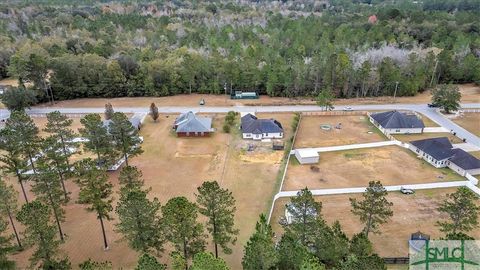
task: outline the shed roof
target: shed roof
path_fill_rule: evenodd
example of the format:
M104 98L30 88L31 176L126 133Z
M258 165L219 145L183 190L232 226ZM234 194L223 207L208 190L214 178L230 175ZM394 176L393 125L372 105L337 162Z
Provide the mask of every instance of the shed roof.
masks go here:
M264 133L279 133L283 132L283 128L280 122L276 120L272 119L259 119L255 116L251 114L247 114L241 118L241 128L243 133L261 134Z
M431 138L409 142L414 146L431 156L437 160L441 160L449 158L453 156L454 154L452 150L453 146L452 145L447 137L441 137L437 138Z
M189 112L181 114L175 121L175 125L177 126L176 131L177 133L182 132L211 132L213 131L212 124L212 119L207 117L201 117L197 116L191 111L189 111Z
M480 160L475 157L461 149L452 149L452 151L454 155L449 160L456 165L461 168L465 170L469 170L476 169L480 168Z
M319 157L319 156L318 152L314 149L310 148L305 148L303 149L297 149L295 150L301 158L308 158L315 157Z
M422 120L417 117L417 115L402 113L395 110L391 111L371 114L371 117L384 128L390 129L409 128L424 128L425 126Z

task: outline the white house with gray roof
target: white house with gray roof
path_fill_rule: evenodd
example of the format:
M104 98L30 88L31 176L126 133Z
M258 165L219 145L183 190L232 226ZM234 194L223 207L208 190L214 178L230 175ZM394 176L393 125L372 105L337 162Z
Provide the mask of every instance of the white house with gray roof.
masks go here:
M255 116L251 114L246 114L241 119L241 123L242 137L245 139L261 140L264 139L278 139L283 138L284 133L281 123L276 120L272 119L259 119Z
M369 117L370 122L374 124L382 133L387 134L414 134L423 133L425 126L422 120L418 118L416 114L410 114L399 112L394 110L394 111L383 112L370 114Z

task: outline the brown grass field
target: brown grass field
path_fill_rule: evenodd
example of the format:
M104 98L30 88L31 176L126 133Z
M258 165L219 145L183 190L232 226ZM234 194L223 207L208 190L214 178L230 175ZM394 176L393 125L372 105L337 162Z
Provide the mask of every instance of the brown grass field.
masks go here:
M233 255L222 255L233 269L240 269L244 245L253 231L259 214L268 210L269 203L276 189L278 169L282 156L272 150L260 152L246 153L242 148L245 143L240 136L237 128L230 135L219 131L223 125L224 115L218 114L210 114L214 119L214 127L218 130L209 138L177 138L170 128L176 115L162 115L156 124L148 116L139 135L144 137L143 148L145 152L140 156L132 158L131 163L142 170L146 187L152 187L150 197L157 197L163 205L173 196L184 196L194 201L194 194L203 181L215 180L231 191L236 199L236 226L240 231L237 243L233 248ZM116 214L112 213L113 220L106 222L106 231L111 250L104 251L99 223L94 214L86 211L84 206L75 203L78 196L78 187L70 180L66 186L72 194L72 199L65 208L66 212L66 221L61 225L68 236L66 242L60 246L62 253L68 256L74 267L89 258L98 261L112 260L114 268L133 269L139 254L130 249L125 241L121 241L121 235L115 232ZM284 125L286 138L291 137L291 128L292 114L278 114L262 115L258 117L274 117ZM20 269L26 268L32 248L12 256ZM118 171L110 174L110 180L113 184L115 193L114 197L118 200ZM161 261L168 262L168 255L171 248L167 246ZM39 126L44 125L45 119L36 117L35 121ZM78 128L80 120L75 120L74 128ZM19 185L10 179L13 185L19 190ZM19 201L23 204L23 198L19 196ZM212 250L210 243L206 249ZM30 199L34 197L33 193L29 195Z
M206 102L205 106L221 106L244 105L280 105L303 104L315 104L314 98L303 97L295 98L288 98L261 96L259 100L230 100L228 96L222 95L212 95L193 94L189 95L181 95L165 97L137 97L115 98L90 98L56 102L55 107L103 107L108 101L115 107L148 107L150 103L155 102L157 106L198 106L200 99L204 98ZM343 99L335 99L334 106L340 106L348 104L380 104L393 103L393 97L376 97ZM464 84L459 86L462 96L461 102L480 102L479 96L480 92L480 87L473 84ZM395 103L427 103L431 102L431 94L429 90L412 97L397 97ZM38 106L49 106L47 103Z
M369 237L373 244L375 252L384 257L404 257L408 256L408 241L410 234L420 230L421 232L429 234L433 238L440 238L442 234L435 225L436 221L447 217L436 210L438 203L442 201L446 196L446 194L455 192L455 189L432 189L418 191L413 195L404 195L399 192L391 192L386 198L393 203L392 211L395 213L388 223L380 226L381 234L373 234ZM356 233L360 232L363 227L358 218L351 213L350 197L359 199L363 198L361 194L316 196L315 199L322 202L322 216L330 225L337 219L341 224L343 229L349 237ZM281 235L283 231L278 222L279 218L284 215L285 204L290 200L286 198L282 198L276 201L271 223L272 226L277 235ZM476 229L468 234L477 239L480 239L480 229Z
M393 135L396 139L401 141L404 142L408 142L412 141L425 139L429 138L446 137L449 139L452 144L461 143L463 143L461 139L448 132L440 132L438 133L433 133L413 134L403 134Z
M328 152L320 153L320 159L319 163L315 165L319 168L319 173L312 170L310 165L300 165L293 157L288 168L287 175L283 188L284 191L297 190L307 187L310 189L333 188L361 187L367 186L369 181L380 181L385 185L411 184L444 181L464 180L464 178L458 175L449 169L437 169L426 162L417 158L411 151L397 146L389 146L385 147L360 149L344 151Z
M480 136L480 113L465 113L465 114L452 120L457 124L469 131L477 136Z
M368 120L366 115L350 115L348 116L303 116L299 128L295 142L294 148L315 147L331 146L382 141L386 139ZM331 126L332 130L323 130L319 127L324 124L327 124ZM333 128L341 122L342 129Z

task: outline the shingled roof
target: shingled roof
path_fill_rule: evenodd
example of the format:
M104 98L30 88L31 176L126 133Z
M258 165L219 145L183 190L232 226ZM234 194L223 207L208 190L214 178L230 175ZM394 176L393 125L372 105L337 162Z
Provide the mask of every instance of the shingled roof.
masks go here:
M395 111L391 111L371 114L371 116L378 124L384 128L389 129L415 128L424 128L425 126L422 120L417 117L418 116L399 112L394 110Z
M196 116L193 112L190 111L182 114L175 120L176 132L185 132L183 133L192 132L213 132L212 123L212 119L205 117L200 117Z
M459 167L465 170L477 169L480 168L480 160L468 153L461 149L452 149L453 154L454 154L452 158L449 159L450 161Z
M409 142L414 146L431 156L437 160L441 160L452 157L454 154L452 150L453 146L452 145L447 137L441 137L437 138L431 138Z
M241 128L243 133L261 134L264 133L279 133L283 132L283 128L280 122L273 119L259 119L255 116L251 114L247 114L241 118Z

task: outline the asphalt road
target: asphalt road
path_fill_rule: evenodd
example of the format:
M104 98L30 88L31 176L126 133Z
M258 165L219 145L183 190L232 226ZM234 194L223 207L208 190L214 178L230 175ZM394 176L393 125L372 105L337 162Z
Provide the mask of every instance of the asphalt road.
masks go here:
M466 142L473 144L480 147L480 138L452 122L446 118L434 108L429 108L424 104L380 104L376 105L352 105L338 106L333 110L342 110L346 107L350 107L353 110L411 110L425 115L433 121L448 130L452 130L457 133L457 136L462 139L466 139ZM189 111L211 113L225 113L229 111L246 112L291 112L314 111L322 111L321 107L313 105L288 105L286 106L230 106L218 107L202 106L190 107L172 106L158 107L160 113L180 113ZM104 113L104 108L58 108L52 107L50 108L33 108L27 111L30 114L43 114L57 110L63 113L69 114ZM127 113L148 113L149 107L116 107L115 110ZM476 108L480 109L480 103L466 103L461 104L462 108ZM9 112L4 109L0 111L0 118L8 118Z

